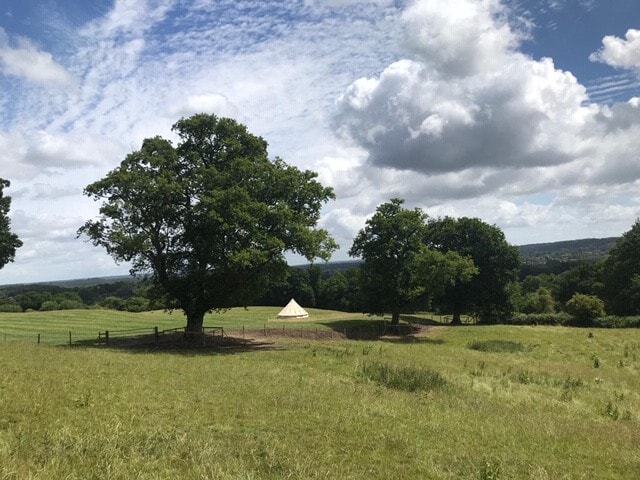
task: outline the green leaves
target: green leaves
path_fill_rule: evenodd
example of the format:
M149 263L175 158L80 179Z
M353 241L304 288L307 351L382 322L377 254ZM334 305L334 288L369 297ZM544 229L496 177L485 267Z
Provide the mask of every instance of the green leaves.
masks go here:
M637 315L640 311L640 220L636 220L632 228L619 239L611 250L608 257L603 266L604 294L608 312L618 315Z
M3 194L4 188L10 187L10 181L0 178L0 268L4 267L8 262L13 262L15 256L16 250L22 246L22 242L17 235L11 232L10 225L10 220L8 216L11 203L11 198Z
M478 315L481 321L488 322L507 317L512 309L507 287L511 282L515 281L520 264L518 249L508 244L502 231L497 227L486 223L479 219L463 217L458 219L445 217L428 222L427 235L428 245L442 252L455 252L472 260L479 271L473 278L448 286L439 300L451 307L455 316L465 309Z
M432 298L442 292L445 286L468 280L478 272L472 261L454 252L442 253L427 246L427 216L419 209L408 210L402 207L404 200L393 198L390 202L380 205L376 211L356 237L348 254L363 258L362 275L363 285L370 313L392 312L392 321L396 323L400 312L427 306Z
M180 140L176 147L160 137L146 139L139 150L128 155L119 167L85 189L86 194L102 202L99 219L86 222L79 232L105 248L117 260L132 260L134 272L151 272L158 284L185 309L189 318L195 318L210 310L240 305L260 293L268 277L281 275L285 251L294 251L308 258L328 259L337 246L326 230L316 228L322 205L334 197L333 191L317 182L315 172L301 171L279 159L268 160L265 140L248 132L245 126L231 119L201 114L177 122L173 128Z

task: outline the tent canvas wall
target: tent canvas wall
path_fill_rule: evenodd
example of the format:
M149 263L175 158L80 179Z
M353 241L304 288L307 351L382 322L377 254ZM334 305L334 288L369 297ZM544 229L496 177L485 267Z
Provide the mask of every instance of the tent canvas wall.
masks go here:
M306 318L310 315L292 298L289 303L278 313L277 318Z

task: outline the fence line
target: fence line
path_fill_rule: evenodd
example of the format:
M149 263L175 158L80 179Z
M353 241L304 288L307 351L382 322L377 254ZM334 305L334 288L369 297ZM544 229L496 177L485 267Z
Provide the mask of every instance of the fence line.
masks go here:
M99 331L97 337L86 334L74 334L72 330L65 332L41 332L37 333L7 332L0 332L0 336L5 342L11 340L62 345L86 345L90 344L105 345L163 344L200 341L202 345L214 344L222 339L232 337L245 340L283 337L320 340L339 339L368 340L375 339L385 335L409 335L417 332L423 327L418 323L409 323L393 326L385 321L381 324L343 327L320 328L312 325L283 324L278 326L265 323L260 327L240 325L233 329L221 327L204 327L198 332L187 332L185 327L180 327L160 330L157 326L142 328L109 330Z

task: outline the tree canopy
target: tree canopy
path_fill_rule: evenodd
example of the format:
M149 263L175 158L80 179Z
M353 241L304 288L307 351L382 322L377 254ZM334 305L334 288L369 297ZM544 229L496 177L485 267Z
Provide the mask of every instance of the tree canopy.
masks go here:
M352 257L360 257L364 262L361 268L362 289L369 313L380 313L391 312L393 325L398 323L401 312L426 306L435 293L439 292L442 286L469 279L476 271L472 261L453 252L445 254L429 249L425 243L427 215L417 208L412 210L403 207L404 200L393 198L390 202L381 204L356 237L349 253Z
M611 250L603 266L604 295L608 312L617 315L635 315L640 314L640 220L636 220L632 228L619 239Z
M332 189L323 186L316 180L317 174L308 170L302 171L278 158L269 160L266 140L250 133L245 126L232 119L205 114L199 114L178 121L173 127L179 138L177 145L160 137L149 138L143 141L141 149L130 153L119 166L104 177L86 187L85 194L102 203L98 220L88 220L78 231L87 236L97 245L102 246L115 260L132 262L132 273L150 274L154 284L164 296L166 306L181 308L187 315L187 331L201 330L204 314L208 311L246 305L261 292L264 286L284 276L286 264L283 253L292 251L312 260L316 258L327 260L337 246L326 230L317 228L322 205L334 197Z
M474 314L483 322L491 322L505 319L510 315L512 308L507 286L516 280L520 262L520 258L517 248L508 244L502 231L496 226L490 225L477 218L464 217L456 219L448 217L428 221L426 237L430 246L442 252L454 251L463 256L471 258L478 269L478 274L466 282L458 282L447 287L440 300L453 310L453 323L460 323L460 314L465 311Z
M11 197L4 195L4 188L8 188L10 185L10 181L0 178L0 268L4 267L6 264L14 261L16 250L22 246L22 242L17 235L11 232L10 221L8 214L11 206Z

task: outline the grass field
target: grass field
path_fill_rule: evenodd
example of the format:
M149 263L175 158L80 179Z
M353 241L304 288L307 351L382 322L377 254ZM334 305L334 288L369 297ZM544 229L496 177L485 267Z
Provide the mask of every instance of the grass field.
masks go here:
M405 479L635 479L640 471L640 330L592 330L555 327L465 326L461 327L433 327L415 338L386 337L376 341L270 339L265 346L221 353L214 350L159 352L59 347L15 340L0 343L0 479L153 479L157 478L218 479ZM89 310L101 330L107 321L144 324L165 321L167 327L182 326L183 316L156 313L107 319ZM272 319L271 309L254 309L206 319L210 325L238 322L259 326ZM311 312L320 328L332 328L332 322L366 322L364 316ZM46 321L90 323L86 312L55 313ZM0 331L12 325L9 317L1 316Z
M56 344L68 343L70 331L74 341L98 338L98 331L120 331L134 329L151 329L156 326L160 329L170 329L184 326L186 322L185 316L179 311L170 312L160 311L132 313L98 309L90 310L66 310L47 312L8 313L0 312L0 341L18 340L36 343L39 334L41 343ZM219 326L236 334L244 326L250 329L261 328L266 325L270 328L283 326L290 328L311 328L330 329L329 323L345 322L345 326L353 322L366 322L369 317L359 314L309 309L310 320L305 322L282 321L276 318L281 307L251 307L247 309L235 308L219 313L208 314L205 318L205 326Z

